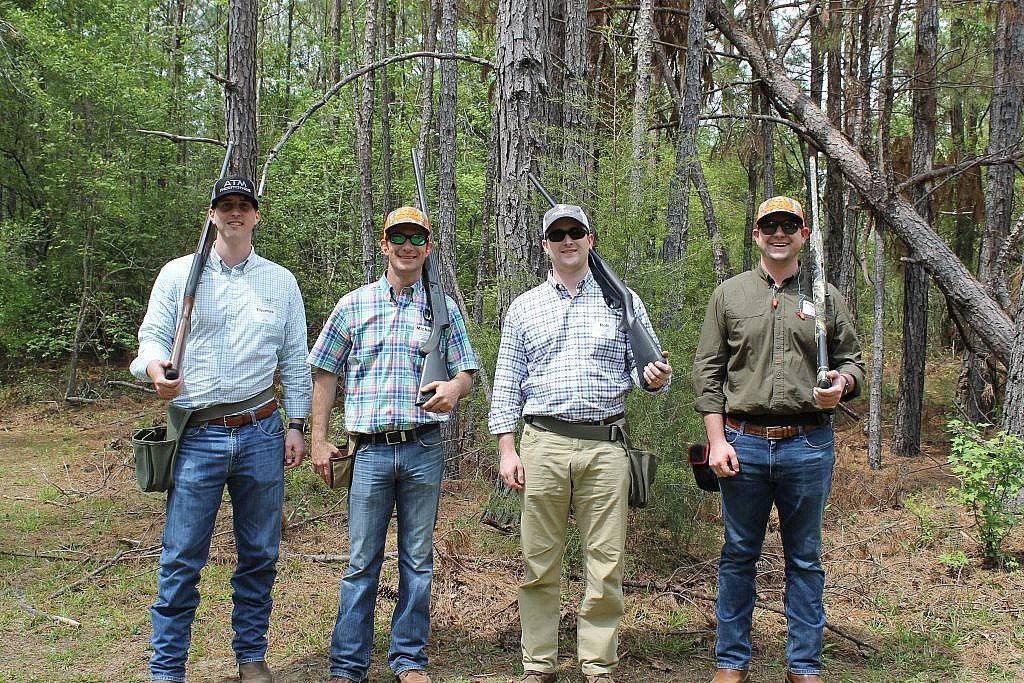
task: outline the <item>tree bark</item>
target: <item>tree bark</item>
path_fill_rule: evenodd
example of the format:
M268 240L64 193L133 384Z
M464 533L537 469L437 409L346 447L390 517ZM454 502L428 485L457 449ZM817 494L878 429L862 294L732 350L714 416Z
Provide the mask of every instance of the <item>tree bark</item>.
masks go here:
M993 59L995 69L991 105L988 153L996 155L1005 154L1021 143L1021 120L1024 101L1024 0L1002 0L999 4ZM1016 170L1013 164L988 166L985 190L985 224L979 264L979 278L1005 309L1009 307L1009 297L1001 270L997 271L993 266L999 249L1010 230L1014 197L1014 178Z
M540 262L539 230L531 218L528 175L542 146L540 126L544 120L547 86L544 57L547 34L547 5L545 0L499 0L497 20L497 46L496 50L497 92L496 102L498 131L497 149L498 183L495 209L497 242L496 267L499 284L497 310L501 320L512 300L535 282L536 264Z
M379 249L376 237L373 197L372 141L375 82L375 72L369 72L362 77L362 87L354 92L357 163L359 171L360 230L362 258L362 269L365 283L375 279L374 264ZM376 0L367 0L364 19L362 49L362 61L367 64L373 62L376 50L377 12ZM355 5L350 2L350 10L354 15Z
M1024 294L1018 293L1017 308L1015 315L1015 338L1008 366L1005 396L1003 405L1002 428L1005 432L1013 433L1019 436L1024 436Z
M928 279L925 268L909 260L904 270L903 332L900 380L895 412L895 424L891 448L896 455L915 456L920 454L920 429L927 346L928 298ZM938 0L919 0L917 7L917 32L914 71L911 81L912 93L913 128L911 170L912 177L932 169L936 140L937 77L936 66L938 43ZM915 208L924 221L930 224L934 216L931 182L926 180L915 185L910 192Z
M228 139L234 142L234 151L229 165L230 173L243 175L251 179L255 176L258 155L257 135L256 43L258 32L258 6L256 0L230 0L228 22L228 60L226 96L226 126Z
M589 129L588 100L587 84L590 77L587 44L588 27L591 23L587 8L587 0L566 0L566 27L563 57L565 69L563 80L564 101L562 105L564 142L562 147L563 185L566 195L582 205L590 203L592 199L589 181L592 166L588 142L591 136Z
M876 226L874 249L874 276L872 357L870 379L868 439L868 462L871 469L878 470L882 465L882 408L883 404L885 323L884 300L886 269L885 264L884 231L884 222L878 222Z
M394 154L391 123L391 106L396 100L395 93L390 80L387 67L381 69L381 169L383 178L382 201L385 213L397 206L394 189ZM378 11L382 19L383 35L381 57L396 53L396 11L389 7L387 0L378 0L380 4Z
M435 64L433 59L424 61L423 70L423 80L421 92L421 120L417 148L420 152L423 168L431 168L431 135L433 123L434 102L433 101ZM428 52L434 52L436 48L438 28L438 18L440 11L440 3L436 0L430 0L429 5L429 18L428 27L425 33L423 51Z
M757 77L763 79L774 95L806 129L808 135L827 156L835 159L847 180L859 190L864 199L912 249L912 256L922 264L954 308L961 312L967 322L1001 361L1008 360L1014 336L1013 322L956 257L944 242L916 212L910 202L898 195L894 195L877 169L872 169L844 135L832 125L824 115L785 73L780 65L768 59L762 49L735 21L719 0L711 0L708 6L708 18L716 26L747 60Z
M642 206L643 182L645 176L648 152L648 131L650 117L651 71L654 24L653 19L653 0L640 0L635 31L635 59L636 71L634 91L632 134L631 203L633 207Z

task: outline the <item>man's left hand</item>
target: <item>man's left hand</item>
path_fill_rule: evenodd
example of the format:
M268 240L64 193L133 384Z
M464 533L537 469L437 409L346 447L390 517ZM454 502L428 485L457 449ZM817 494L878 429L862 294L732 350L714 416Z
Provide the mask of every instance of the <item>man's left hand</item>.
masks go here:
M831 370L827 372L827 376L831 383L831 387L827 389L822 389L817 386L813 388L813 398L816 405L823 410L832 410L837 406L845 392L848 380L846 376L841 376L839 372L835 370Z
M648 390L655 391L663 387L668 381L673 371L671 365L667 362L668 352L662 352L666 360L648 363L643 370L643 376Z
M447 381L434 381L422 387L423 393L435 392L433 397L422 406L423 410L435 413L449 413L455 406L462 394L461 389L457 382L453 380Z
M284 455L284 465L285 469L292 469L298 466L303 462L305 450L305 440L302 432L295 429L287 429L286 433Z

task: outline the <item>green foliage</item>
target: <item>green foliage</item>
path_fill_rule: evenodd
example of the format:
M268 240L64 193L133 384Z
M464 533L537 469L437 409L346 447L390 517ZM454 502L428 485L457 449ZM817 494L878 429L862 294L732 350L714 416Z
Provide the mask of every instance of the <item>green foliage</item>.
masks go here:
M997 566L1007 566L1007 559L1002 548L1003 538L1021 521L1021 507L1020 496L1024 489L1024 441L1018 435L997 431L986 437L982 430L991 426L953 420L946 426L952 437L949 458L952 470L960 479L960 487L950 490L972 513L980 535L985 558Z

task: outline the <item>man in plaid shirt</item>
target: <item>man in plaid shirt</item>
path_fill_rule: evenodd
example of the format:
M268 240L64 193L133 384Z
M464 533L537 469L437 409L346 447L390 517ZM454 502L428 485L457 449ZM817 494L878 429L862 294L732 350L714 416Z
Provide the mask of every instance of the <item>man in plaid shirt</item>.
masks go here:
M428 683L425 646L428 638L432 571L432 536L437 514L444 463L439 423L446 420L459 399L470 391L478 361L470 345L461 313L450 297L445 298L451 324L450 333L444 341L450 380L432 382L424 387L424 393L436 392L422 407L415 406L424 360L418 351L431 332L427 300L421 277L426 257L431 249L429 224L425 215L412 207L401 207L388 214L380 244L389 265L384 277L341 298L324 327L308 359L315 371L311 417L312 460L315 471L327 478L331 457L340 451L327 440L328 424L340 377L344 377L345 427L358 441L349 500L350 565L341 583L339 608L330 650L331 683L356 683L366 678L373 642L374 611L387 531L393 511L397 508L399 594L392 621L388 662L401 683Z
M662 360L637 369L626 334L617 328L622 314L609 308L587 262L594 240L586 215L579 206L558 204L544 215L542 244L553 265L546 282L516 298L505 317L495 375L488 430L499 437L500 475L507 485L522 492L521 540L526 574L518 594L522 626L522 657L525 683L545 683L556 680L560 573L570 506L581 533L588 583L578 614L578 660L588 683L608 683L617 661L617 630L623 614L622 579L630 476L626 451L613 426L623 424L626 396L642 374L649 392L660 393L667 390L673 368ZM635 314L653 335L648 316L639 297L634 296ZM514 434L521 415L527 421L517 454Z

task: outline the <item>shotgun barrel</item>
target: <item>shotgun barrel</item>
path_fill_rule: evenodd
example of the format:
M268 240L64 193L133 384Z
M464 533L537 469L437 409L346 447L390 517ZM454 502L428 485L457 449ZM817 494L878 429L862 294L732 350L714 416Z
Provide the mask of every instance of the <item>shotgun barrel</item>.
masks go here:
M196 292L215 237L213 222L208 212L192 261L183 296L181 313L174 337L170 358L171 364L164 373L167 380L175 380L180 376L187 338L191 329L191 319L195 301ZM230 160L233 150L233 142L229 141L218 179L223 178L227 175ZM211 202L214 195L211 191Z
M442 341L450 329L450 318L444 291L439 272L436 253L434 249L426 256L422 273L422 279L431 317L431 327L429 335L420 348L419 353L425 358L415 405L421 407L434 397L435 391L424 392L423 388L434 381L447 381L451 379L448 368L446 356L442 348ZM420 210L429 220L424 179L417 150L413 148L411 152Z
M809 240L809 247L812 258L812 297L815 310L815 327L817 347L817 360L816 383L819 388L826 389L832 387L827 375L829 368L827 344L826 280L824 270L824 251L819 209L817 171L817 152L811 151L808 158L809 191L810 215L812 222Z

